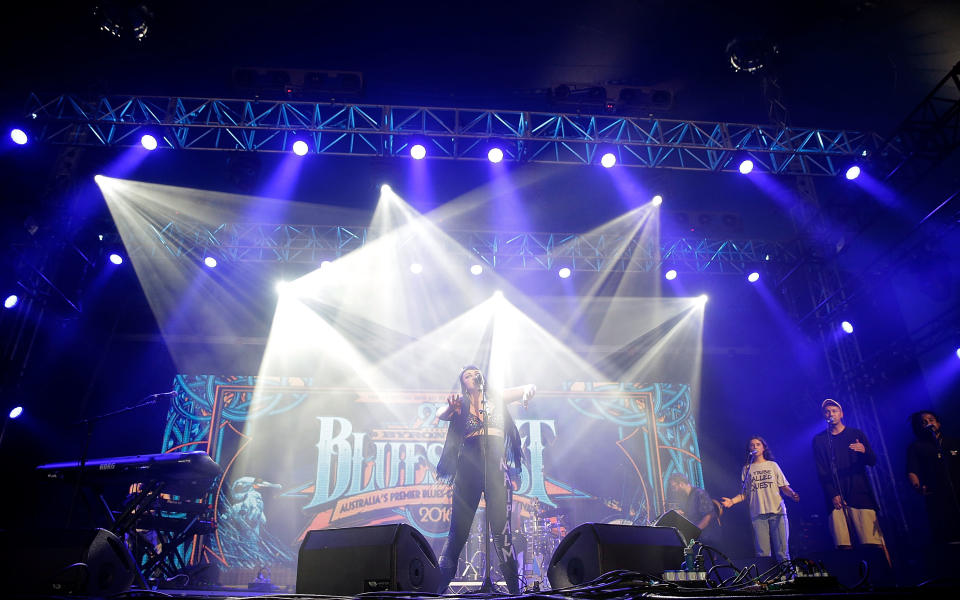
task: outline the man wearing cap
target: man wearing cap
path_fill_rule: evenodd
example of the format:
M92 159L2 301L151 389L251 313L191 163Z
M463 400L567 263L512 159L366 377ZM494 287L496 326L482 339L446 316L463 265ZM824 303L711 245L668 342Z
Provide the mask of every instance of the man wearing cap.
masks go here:
M864 432L844 425L842 407L836 400L827 399L822 402L822 413L827 425L826 430L814 436L812 444L819 479L824 492L829 517L828 523L835 545L839 548L848 549L853 547L852 531L858 545L881 547L883 540L876 515L877 505L865 468L876 465L877 459Z

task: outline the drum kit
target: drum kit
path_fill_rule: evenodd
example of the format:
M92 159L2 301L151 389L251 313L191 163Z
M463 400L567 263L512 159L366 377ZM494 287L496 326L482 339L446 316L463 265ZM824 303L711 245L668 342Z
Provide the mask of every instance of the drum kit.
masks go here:
M558 515L556 507L548 507L536 501L532 504L529 517L521 518L519 526L512 531L512 542L521 571L521 576L526 582L539 581L546 584L546 569L553 553L568 531L564 515ZM478 512L463 556L458 579L462 581L480 581L483 576L484 558L483 528L482 507ZM492 566L497 567L498 561L494 560Z

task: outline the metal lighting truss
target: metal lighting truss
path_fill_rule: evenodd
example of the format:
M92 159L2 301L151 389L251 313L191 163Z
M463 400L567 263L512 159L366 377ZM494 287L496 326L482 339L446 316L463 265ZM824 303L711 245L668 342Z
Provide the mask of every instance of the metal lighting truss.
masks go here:
M560 164L595 164L605 152L615 152L619 166L733 172L747 155L765 172L835 176L864 152L875 152L883 140L875 134L855 131L605 115L589 115L531 111L398 106L267 100L144 96L106 96L87 98L68 94L46 97L31 93L26 113L34 122L33 137L47 143L107 146L133 146L148 132L157 138L161 148L232 151L289 152L295 140L306 140L312 153L369 156L409 156L409 148L417 142L424 145L430 158L484 160L491 143L499 144L508 160Z
M460 231L451 231L448 243L452 252L466 250L493 268L532 270L551 270L567 267L575 271L652 271L664 265L682 272L741 273L756 269L763 264L792 264L800 261L797 250L786 242L747 240L743 241L682 238L661 240L659 245L624 239L622 235ZM224 224L214 227L180 221L169 221L162 227L151 229L157 244L147 244L127 249L131 256L165 253L176 258L200 260L209 255L226 262L262 262L319 264L325 260L334 260L365 245L372 238L366 227L276 224Z

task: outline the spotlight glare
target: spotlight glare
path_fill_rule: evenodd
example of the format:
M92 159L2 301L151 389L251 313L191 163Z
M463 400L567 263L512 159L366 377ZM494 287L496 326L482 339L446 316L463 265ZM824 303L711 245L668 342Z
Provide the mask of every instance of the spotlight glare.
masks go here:
M15 128L10 131L10 135L11 139L15 144L20 145L25 145L28 141L28 137L25 131L19 128Z
M328 260L322 260L320 264L320 269L322 270L326 270L330 268L332 263Z
M601 165L606 168L610 168L616 165L616 156L612 153L608 153L603 154L601 158Z
M278 280L275 285L275 289L278 294L283 294L291 289L291 283L287 281L283 280Z
M842 329L845 333L850 334L853 332L853 324L848 321L842 321L841 326Z
M15 419L19 417L23 412L23 407L21 406L15 406L9 413L9 418L11 419Z
M566 267L562 267L564 268L559 269L558 274L559 277L563 279L569 278L571 276L571 272L570 268Z
M215 257L210 256L206 256L203 261L206 266L210 268L214 268L218 266L218 262Z
M503 299L504 295L502 291L501 290L497 290L492 294L492 298L498 301Z
M111 253L109 256L109 261L115 265L119 265L123 263L123 258L120 254L116 253Z
M392 188L387 184L382 184L380 190L381 194L388 194L392 192Z
M426 155L426 148L421 144L416 144L411 147L410 152L411 157L416 160L422 160Z
M852 165L846 170L845 174L846 180L854 180L860 176L861 172L861 168L857 165Z
M669 269L664 275L665 279L671 281L677 278L677 271L673 269Z
M298 156L302 156L306 155L309 149L308 144L302 140L298 140L293 143L292 148L293 152Z
M477 276L483 273L483 269L482 265L478 264L475 264L470 267L470 271L473 275Z
M754 283L758 281L761 275L757 272L752 272L748 275L747 279L750 283Z
M661 205L663 201L663 197L659 194L652 197L651 202L654 207L655 206L659 206Z
M956 350L956 354L959 359L960 357L960 348L959 346Z
M753 171L754 165L753 161L749 159L745 159L740 163L739 168L739 172L744 175L748 174Z
M697 298L700 303L703 304L707 303L708 299L709 299L707 294L702 294Z
M498 147L494 147L489 150L487 154L488 160L492 163L499 163L504 159L504 154L502 150Z
M149 151L152 151L156 149L158 145L157 139L153 135L149 134L146 134L141 137L140 143L141 142L142 147Z
M13 308L18 304L19 300L19 296L15 294L11 294L6 297L3 304L4 308L9 309Z
M410 270L414 275L422 273L423 269L423 266L419 263L412 263L410 266Z

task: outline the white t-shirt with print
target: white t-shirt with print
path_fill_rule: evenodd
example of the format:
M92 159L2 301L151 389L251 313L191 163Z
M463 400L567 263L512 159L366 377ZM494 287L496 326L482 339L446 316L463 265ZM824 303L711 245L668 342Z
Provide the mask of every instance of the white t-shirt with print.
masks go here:
M780 487L790 485L776 461L766 461L761 463L750 463L749 468L749 487L745 486L744 489L749 501L749 510L752 518L762 514L786 514L786 507L780 492ZM744 467L741 477L742 483L748 471L748 467Z

